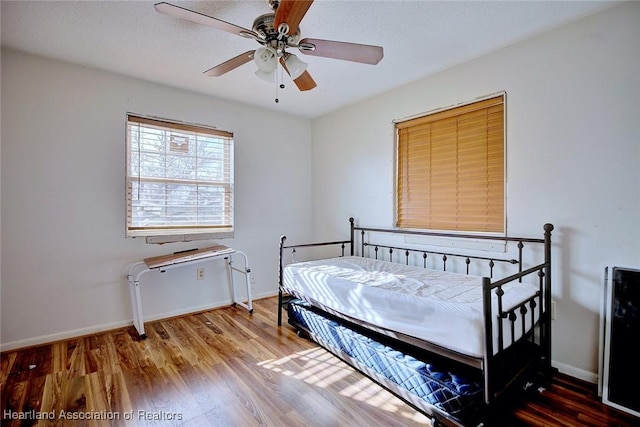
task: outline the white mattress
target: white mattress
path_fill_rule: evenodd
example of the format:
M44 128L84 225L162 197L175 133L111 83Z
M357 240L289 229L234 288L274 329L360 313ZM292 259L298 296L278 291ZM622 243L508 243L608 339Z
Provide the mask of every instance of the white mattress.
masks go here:
M482 357L485 351L481 277L439 271L360 257L341 257L290 264L285 267L283 273L283 286L287 291L296 296L321 305L351 317L377 325L383 328L409 335L473 357ZM507 309L536 293L537 286L519 283L504 285L503 309ZM507 337L506 348L510 343L510 331L505 320L504 333ZM525 325L528 330L531 326L531 315L527 312ZM497 325L494 329L494 353L497 349ZM497 297L493 295L493 312L497 312ZM516 340L521 334L521 325L516 330Z

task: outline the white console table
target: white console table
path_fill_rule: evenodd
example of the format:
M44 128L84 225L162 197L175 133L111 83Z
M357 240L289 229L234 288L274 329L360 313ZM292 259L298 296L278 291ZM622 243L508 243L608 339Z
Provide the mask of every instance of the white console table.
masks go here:
M232 304L244 307L251 313L253 312L251 290L251 274L246 253L221 245L187 251L144 259L143 261L132 264L129 269L128 280L130 291L134 325L142 339L146 338L144 324L140 286L140 277L149 271L158 271L162 273L169 269L213 260L222 259L226 260L228 268L228 275L232 291ZM246 286L247 301L238 300L234 280L234 271L244 275ZM242 256L244 265L240 268L235 267L233 259L234 255Z

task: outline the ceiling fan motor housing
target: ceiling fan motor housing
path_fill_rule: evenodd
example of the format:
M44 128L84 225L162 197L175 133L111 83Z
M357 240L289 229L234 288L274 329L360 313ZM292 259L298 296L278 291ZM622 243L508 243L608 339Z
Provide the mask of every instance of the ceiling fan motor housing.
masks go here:
M293 34L284 36L284 41L280 36L279 31L274 27L275 13L268 13L260 16L254 20L253 31L259 35L264 41L257 40L264 45L269 45L274 48L280 50L292 45L296 46L300 38L300 31L298 30Z

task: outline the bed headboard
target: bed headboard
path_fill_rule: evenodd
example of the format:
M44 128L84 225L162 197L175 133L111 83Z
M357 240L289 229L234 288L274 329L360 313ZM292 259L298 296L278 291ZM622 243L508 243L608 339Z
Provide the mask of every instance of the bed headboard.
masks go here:
M295 262L296 251L303 248L339 247L340 252L332 256L345 256L347 248L350 255L366 256L393 262L402 262L409 264L411 259L420 258L422 266L426 268L428 260L433 264L437 256L440 260L440 269L447 271L447 262L454 260L463 260L466 274L470 274L470 267L473 262L485 262L488 267L489 274L481 274L493 279L494 267L499 264L507 264L516 265L518 274L523 272L523 263L525 246L531 244L544 247L544 262L549 264L551 249L551 233L554 227L548 223L543 226L544 234L543 238L516 237L470 234L449 233L415 230L359 226L353 217L349 218L350 228L349 240L329 241L286 245L286 236L281 236L280 243L280 258L283 259L285 249L291 249L291 262ZM485 241L506 244L510 242L515 243L518 253L511 257L505 255L501 257L497 252L481 254L471 250L465 251L454 248L450 251L432 248L439 246L426 243L417 244L410 247L386 243L384 237L389 235L406 236L420 236L424 238L446 238L458 241Z
M367 249L373 250L373 258L382 259L393 262L403 262L409 265L411 256L419 255L422 260L422 266L426 268L428 260L432 260L434 256L440 257L442 270L447 271L447 262L454 258L461 258L466 266L466 274L470 273L469 269L472 261L486 262L489 269L488 277L493 278L494 267L498 263L503 263L517 265L519 274L523 272L523 254L526 244L544 245L546 254L548 245L550 255L550 239L553 225L548 223L543 226L544 232L544 238L528 238L470 234L448 233L414 230L357 226L353 217L349 218L350 226L350 241L351 255L365 256ZM487 241L506 244L513 241L517 247L517 257L488 256L466 253L432 249L425 249L425 244L421 244L422 247L406 247L382 243L376 243L373 238L391 234L406 236L417 236L439 238L447 238L459 240ZM435 246L426 244L431 247Z

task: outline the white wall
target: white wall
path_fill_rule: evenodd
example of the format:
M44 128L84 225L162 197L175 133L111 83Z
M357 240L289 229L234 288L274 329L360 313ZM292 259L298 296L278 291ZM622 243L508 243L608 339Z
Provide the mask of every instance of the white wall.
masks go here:
M544 221L556 224L553 275L557 311L553 339L553 362L564 371L591 380L597 371L598 315L602 290L602 266L609 264L640 267L640 76L640 3L630 2L310 122L124 77L10 51L2 51L1 208L1 348L5 350L132 323L125 275L131 261L195 246L189 243L157 246L124 237L124 123L126 111L210 124L236 133L236 238L220 242L246 251L256 278L256 296L276 293L278 236L284 231L301 242L312 233L319 238L345 238L350 215L365 225L391 226L393 214L393 120L503 90L507 90L508 185L509 234L539 236ZM155 275L142 290L148 319L229 303L230 295L219 265L210 265L205 274L214 284L195 281L195 267Z
M557 319L553 324L553 363L563 371L595 382L598 359L598 327L602 290L602 266L610 264L640 268L640 52L640 2L631 2L544 34L316 120L312 124L313 146L313 224L315 237L337 237L346 236L348 216L355 216L363 225L391 226L393 218L393 120L505 90L507 94L508 183L507 198L508 231L510 235L541 237L543 222L555 223L553 254L554 297L557 302Z
M235 239L217 241L247 253L255 279L254 294L258 297L277 293L277 250L279 237L284 231L307 237L311 229L311 141L309 120L273 113L112 74L11 51L2 50L2 152L1 179L2 190L1 341L4 350L131 324L132 318L126 276L129 264L147 257L209 244L214 242L175 243L159 246L124 237L125 113L132 112L212 125L235 134ZM142 289L145 317L151 319L230 303L230 292L221 262L206 264L205 281L196 281L195 266L144 275Z

